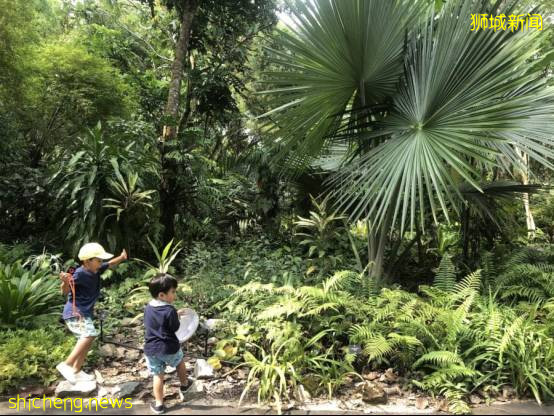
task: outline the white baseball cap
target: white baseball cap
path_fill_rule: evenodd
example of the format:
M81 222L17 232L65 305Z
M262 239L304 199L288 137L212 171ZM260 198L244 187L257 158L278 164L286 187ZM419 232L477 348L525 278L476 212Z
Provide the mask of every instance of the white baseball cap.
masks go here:
M94 258L99 258L105 260L112 258L114 254L107 253L101 245L93 242L94 243L88 243L82 246L78 254L78 258L83 261Z

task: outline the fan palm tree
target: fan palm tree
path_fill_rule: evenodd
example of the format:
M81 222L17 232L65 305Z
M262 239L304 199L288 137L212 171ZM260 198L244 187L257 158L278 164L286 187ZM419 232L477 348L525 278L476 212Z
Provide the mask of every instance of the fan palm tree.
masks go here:
M539 52L541 31L482 30L471 31L471 14L508 15L523 13L515 8L516 2L497 1L493 6L489 0L450 0L437 15L432 2L424 0L310 0L298 6L294 25L280 37L286 52L274 51L274 59L281 69L267 74L265 94L269 96L272 110L268 111L283 150L279 156L292 165L304 167L323 157L333 160L335 169L328 184L338 206L353 218L367 218L371 225L370 258L379 262L373 273L380 273L386 235L393 225L402 229L420 222L422 229L429 214L437 221L440 212L448 220L466 201L459 187L463 182L479 193L485 172L495 167L510 177L515 165L521 167L520 151L551 169L554 111L554 90L528 62Z

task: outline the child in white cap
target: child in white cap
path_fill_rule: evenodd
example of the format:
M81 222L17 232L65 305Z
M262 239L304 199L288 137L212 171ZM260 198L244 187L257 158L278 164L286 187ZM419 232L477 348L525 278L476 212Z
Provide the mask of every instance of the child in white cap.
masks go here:
M114 267L127 259L127 254L124 249L120 256L110 259L114 256L106 252L99 243L89 243L81 247L78 256L82 265L76 269L72 276L67 273L61 273L62 285L62 292L68 296L63 312L63 318L68 327L78 339L73 350L65 361L58 364L56 368L72 385L78 381L85 381L94 380L94 375L84 373L81 368L95 338L98 334L93 321L93 308L100 295L100 288L101 274L110 267Z

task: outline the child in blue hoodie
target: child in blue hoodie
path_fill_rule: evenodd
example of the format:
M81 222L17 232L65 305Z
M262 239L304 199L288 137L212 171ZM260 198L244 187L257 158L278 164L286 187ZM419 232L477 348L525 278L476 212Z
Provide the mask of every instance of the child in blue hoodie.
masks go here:
M155 401L151 403L151 410L157 414L163 414L166 409L164 405L163 394L165 366L176 367L181 384L179 391L181 401L184 401L184 394L190 387L192 383L187 379L186 368L180 344L175 333L178 329L180 324L177 312L172 304L176 298L176 290L178 283L174 277L166 273L162 273L155 276L149 283L149 290L153 298L145 308L144 316L145 334L144 352L148 368L153 377L153 386Z

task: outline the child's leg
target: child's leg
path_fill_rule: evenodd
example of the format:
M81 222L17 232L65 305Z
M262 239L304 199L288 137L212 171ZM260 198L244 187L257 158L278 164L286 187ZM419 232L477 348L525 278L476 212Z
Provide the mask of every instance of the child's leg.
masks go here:
M76 374L80 371L94 340L98 334L98 332L94 326L93 320L89 317L82 317L78 319L74 318L66 320L68 327L75 335L79 337L77 342L71 353L65 361L65 364L73 368Z
M84 363L93 343L95 339L95 337L87 337L88 343L84 348L81 354L75 362L73 366L74 369L77 374L81 369L81 368Z
M186 373L186 369L185 360L183 359L176 368L182 386L186 385L188 381L188 378Z
M95 338L96 337L86 337L78 340L73 350L64 363L74 368L76 374L79 372L83 364Z
M157 406L163 404L163 398L164 378L164 374L162 373L154 375L153 380L153 391Z

